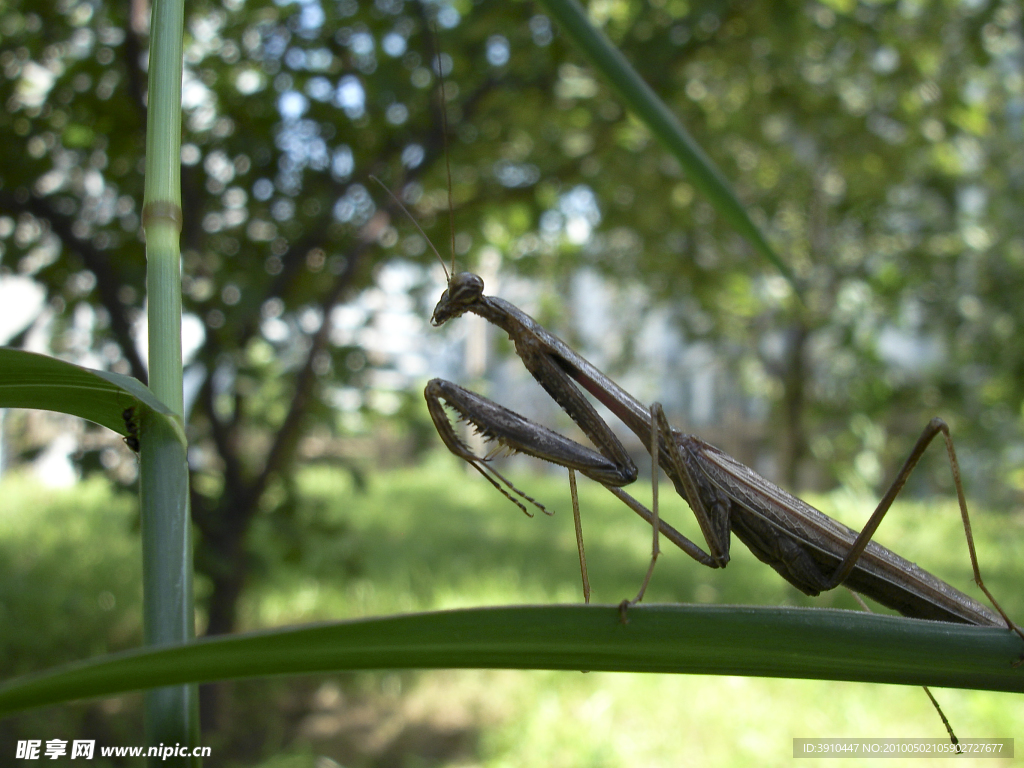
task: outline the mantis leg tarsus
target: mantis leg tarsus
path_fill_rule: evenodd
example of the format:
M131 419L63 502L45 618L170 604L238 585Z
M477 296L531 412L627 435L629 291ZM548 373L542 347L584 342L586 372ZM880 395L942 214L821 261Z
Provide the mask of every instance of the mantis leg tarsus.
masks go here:
M544 514L548 516L554 515L554 512L548 509L541 503L531 496L522 491L503 475L491 466L487 466L487 470L494 474L497 477L512 491L520 497L530 503ZM533 517L532 513L528 512L516 499L512 498L509 494L505 493L506 496L523 509L529 517ZM505 491L499 487L499 490Z
M939 704L932 694L928 686L921 686L944 725L950 737L952 744L958 747L957 752L962 752L962 748L959 747L959 742L949 722ZM847 588L850 593L863 610L868 613L873 613L872 609L858 593L851 589Z
M939 716L943 724L949 735L952 744L957 748L955 753L960 754L964 751L959 742L954 732L951 725L937 701L931 692L928 686L922 686L923 689Z
M523 504L513 497L494 479L487 473L492 470L491 468L483 466L478 459L466 459L467 463L475 469L503 495L518 507L529 517L533 517L533 514Z
M632 601L625 599L618 605L620 623L625 626L629 623L628 615L628 610L633 605Z

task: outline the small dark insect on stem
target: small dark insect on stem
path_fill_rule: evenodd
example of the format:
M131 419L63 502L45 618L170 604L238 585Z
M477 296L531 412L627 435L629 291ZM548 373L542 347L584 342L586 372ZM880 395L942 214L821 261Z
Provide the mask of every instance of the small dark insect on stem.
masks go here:
M127 433L123 440L129 449L136 453L140 451L139 434L139 426L136 417L136 410L135 406L131 406L123 410L122 415L125 425Z

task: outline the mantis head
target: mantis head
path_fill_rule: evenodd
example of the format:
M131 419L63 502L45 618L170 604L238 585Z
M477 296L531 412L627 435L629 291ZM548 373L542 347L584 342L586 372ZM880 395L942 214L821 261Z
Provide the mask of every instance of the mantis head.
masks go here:
M431 324L436 327L442 325L449 320L461 316L482 298L484 285L482 280L478 275L467 272L455 274L450 280L448 287L444 292L435 307L431 320Z

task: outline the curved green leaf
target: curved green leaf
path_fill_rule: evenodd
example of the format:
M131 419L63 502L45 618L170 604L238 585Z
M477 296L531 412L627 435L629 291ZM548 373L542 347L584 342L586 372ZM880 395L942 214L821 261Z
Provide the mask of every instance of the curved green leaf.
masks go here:
M35 706L173 684L259 676L392 668L496 668L691 673L826 679L1024 692L1024 669L1010 666L1024 650L1018 636L1005 630L836 610L723 606L659 605L631 607L624 625L617 606L560 605L483 608L384 617L204 639L188 645L139 650L98 658L0 685L0 715Z
M144 385L136 379L120 374L81 367L53 357L10 348L0 348L0 407L40 409L66 413L86 419L126 436L129 431L123 415L126 408L135 407L154 414L160 414L171 424L180 441L185 444L184 432L180 422L162 402Z
M756 224L752 221L727 180L672 112L603 33L591 24L584 10L576 0L540 0L589 60L605 77L632 111L679 161L693 185L705 195L717 212L784 275L796 291L796 279L789 268L776 253Z

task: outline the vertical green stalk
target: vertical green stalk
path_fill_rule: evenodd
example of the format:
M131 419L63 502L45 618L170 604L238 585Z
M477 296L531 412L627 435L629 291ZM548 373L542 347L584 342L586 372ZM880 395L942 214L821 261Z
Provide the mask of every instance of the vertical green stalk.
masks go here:
M142 218L146 236L150 388L183 422L184 418L181 345L180 229L182 224L180 179L181 90L183 53L183 0L154 0L152 13L148 100L145 200ZM167 427L154 420L141 424L140 490L142 519L144 598L144 634L146 645L180 644L194 639L192 556L186 448ZM146 697L146 738L149 746L195 746L199 745L197 687L187 685L150 690ZM149 765L198 765L199 761L182 757L148 758Z

